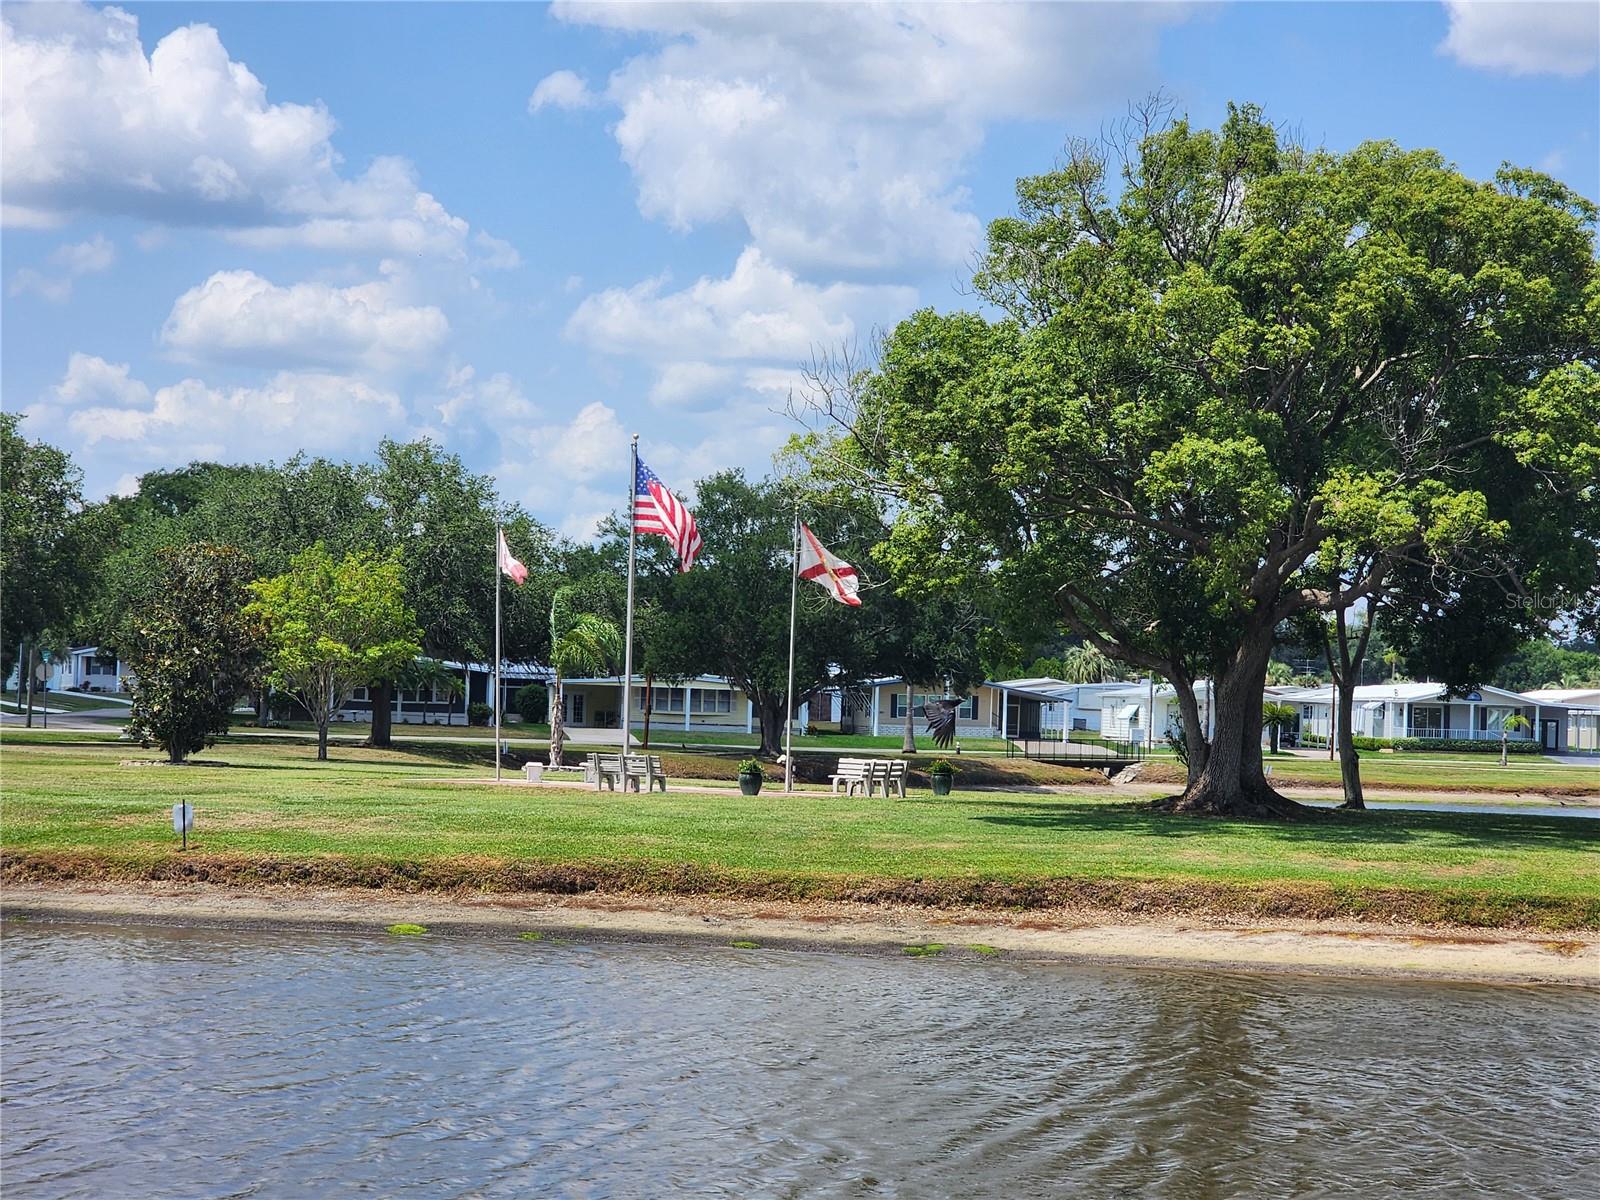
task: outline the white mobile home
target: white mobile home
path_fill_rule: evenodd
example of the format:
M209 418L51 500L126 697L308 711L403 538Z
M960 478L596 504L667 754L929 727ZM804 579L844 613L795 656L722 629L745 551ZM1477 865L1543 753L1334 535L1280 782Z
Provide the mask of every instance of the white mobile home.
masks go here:
M1562 703L1543 703L1535 697L1487 685L1462 694L1452 694L1444 684L1435 682L1407 682L1358 686L1354 692L1353 733L1362 737L1436 740L1499 741L1504 722L1514 714L1522 716L1531 728L1507 732L1508 740L1536 740L1542 748L1556 751L1567 744L1569 708ZM1279 698L1299 709L1299 722L1295 734L1298 744L1326 745L1334 724L1334 696L1332 686L1310 689L1287 689Z

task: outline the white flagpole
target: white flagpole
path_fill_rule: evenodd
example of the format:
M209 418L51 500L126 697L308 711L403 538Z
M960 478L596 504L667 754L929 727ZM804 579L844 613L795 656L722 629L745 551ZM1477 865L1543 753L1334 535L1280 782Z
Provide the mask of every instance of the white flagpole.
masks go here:
M628 500L628 566L625 621L625 657L621 707L619 711L619 727L621 735L621 753L625 755L629 748L630 736L631 690L633 674L633 643L634 585L636 554L636 506L638 471L638 434L631 438L631 453Z
M794 519L792 557L791 606L789 629L789 650L787 687L785 695L785 793L793 793L793 767L792 738L794 719L794 695L796 611L797 605L798 560L800 541L800 524L796 507Z
M500 781L501 775L501 607L501 580L500 543L503 536L502 528L497 523L494 553L495 602L494 607L494 656L493 675L494 745L495 779Z

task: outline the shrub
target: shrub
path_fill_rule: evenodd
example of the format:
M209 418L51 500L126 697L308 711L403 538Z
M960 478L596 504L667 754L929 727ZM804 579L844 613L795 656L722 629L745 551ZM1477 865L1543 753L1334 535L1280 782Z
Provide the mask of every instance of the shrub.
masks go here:
M756 758L748 758L739 762L738 771L739 775L753 775L759 778L765 779L763 767Z
M492 707L485 703L478 702L470 704L468 710L468 716L470 724L482 726L490 724L494 714Z
M934 761L929 768L929 775L948 775L952 776L955 772L953 766L946 760L940 759Z
M513 698L513 706L523 722L532 723L543 723L548 717L548 691L543 683L530 683L515 691Z
M1500 746L1498 738L1466 739L1373 738L1357 735L1352 739L1357 751L1387 749L1411 752L1438 751L1499 754ZM1537 742L1526 739L1518 740L1508 740L1506 750L1513 754L1538 755L1542 749Z

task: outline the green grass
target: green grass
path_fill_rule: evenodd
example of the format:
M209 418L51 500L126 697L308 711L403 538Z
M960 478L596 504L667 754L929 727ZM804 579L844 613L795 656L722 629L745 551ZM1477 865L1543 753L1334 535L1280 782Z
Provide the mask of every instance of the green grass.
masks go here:
M122 878L193 877L209 861L238 880L373 883L411 888L606 887L772 897L869 898L1008 906L1087 901L1200 911L1223 907L1304 915L1363 914L1563 926L1600 924L1600 820L1411 811L1334 814L1301 823L1228 822L1153 814L1116 794L915 793L903 801L809 793L791 797L673 792L644 796L481 784L480 747L444 744L379 751L341 747L335 762L318 764L305 743L235 743L204 752L225 767L120 767L139 753L125 744L8 742L4 748L3 847L14 865L85 861ZM189 858L181 857L170 829L170 806L182 797L197 806Z
M34 699L34 711L37 719L42 707L69 712L78 712L88 710L117 708L126 710L128 706L102 696L71 692L52 692L36 695ZM19 705L13 691L0 698L0 707L8 712L21 713L26 711L26 701Z
M689 730L660 724L651 726L650 742L653 747L672 746L722 746L754 749L759 746L759 734ZM898 732L890 735L820 733L798 736L793 739L794 749L820 752L870 749L899 751L903 744L903 736ZM962 738L961 743L963 751L1003 751L1007 743L997 738ZM919 752L930 753L938 752L932 738L919 735L914 738ZM634 729L635 738L642 736L642 730Z
M393 936L420 936L428 932L427 927L421 924L409 923L398 923L387 926L387 932Z
M1480 791L1501 793L1600 794L1600 759L1593 769L1569 766L1537 759L1525 761L1512 760L1503 768L1496 758L1467 754L1452 757L1361 754L1361 778L1366 788L1437 792ZM1270 757L1274 783L1295 783L1340 788L1340 763L1322 758ZM1159 769L1161 782L1176 782L1182 780L1182 768L1173 762Z

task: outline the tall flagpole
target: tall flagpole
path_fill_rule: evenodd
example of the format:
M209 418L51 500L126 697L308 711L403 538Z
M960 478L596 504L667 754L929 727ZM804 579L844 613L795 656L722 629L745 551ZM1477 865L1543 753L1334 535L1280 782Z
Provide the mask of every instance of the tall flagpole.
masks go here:
M638 434L633 434L631 441L631 457L629 478L628 523L628 566L625 623L625 656L621 706L619 712L619 725L621 736L621 753L625 755L629 747L630 737L631 689L633 674L633 643L634 587L636 552L636 503L638 487Z
M785 727L785 778L784 793L793 793L793 769L792 738L794 719L794 707L795 643L800 523L796 506L794 520L792 554L791 607L789 630L789 650L787 687L785 695L786 720Z
M494 551L494 653L493 676L494 746L495 780L501 780L501 718L502 696L501 673L501 580L500 543L503 536L502 528L497 523Z

